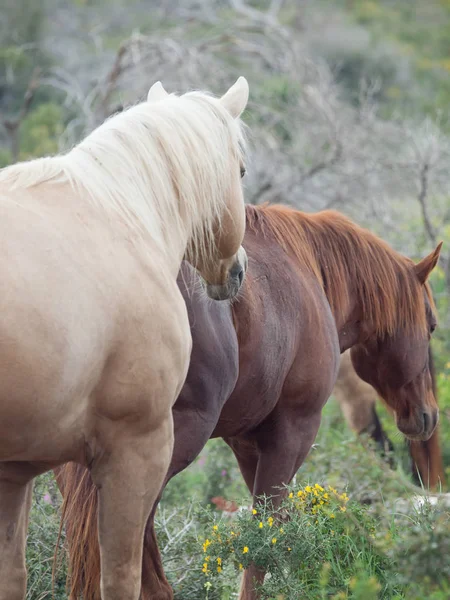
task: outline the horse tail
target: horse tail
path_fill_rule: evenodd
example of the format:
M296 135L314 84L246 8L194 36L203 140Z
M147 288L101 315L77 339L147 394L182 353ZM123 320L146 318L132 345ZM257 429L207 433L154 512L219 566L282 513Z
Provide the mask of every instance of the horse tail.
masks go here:
M66 544L68 555L68 568L67 587L70 591L69 599L101 600L100 585L101 567L98 534L98 499L97 490L87 469L76 463L69 463L54 470L59 488L63 497L62 514L61 520L66 532ZM146 600L152 598L154 590L165 591L170 598L171 588L165 576L156 540L152 513L149 519L145 533L142 564L142 573L143 583L141 599Z
M66 543L68 551L68 585L70 600L75 600L81 597L87 600L101 600L100 587L100 557L98 537L98 503L97 490L87 469L76 463L69 463L55 470L57 482L63 496L62 515L62 522L65 526L66 532Z
M437 427L430 438L426 441L416 442L411 442L410 447L410 454L412 461L413 475L417 483L421 484L425 487L432 489L445 485L444 469L441 449L439 441L439 428ZM435 365L433 354L430 345L429 350L429 368L431 376L433 393L437 403L438 399Z

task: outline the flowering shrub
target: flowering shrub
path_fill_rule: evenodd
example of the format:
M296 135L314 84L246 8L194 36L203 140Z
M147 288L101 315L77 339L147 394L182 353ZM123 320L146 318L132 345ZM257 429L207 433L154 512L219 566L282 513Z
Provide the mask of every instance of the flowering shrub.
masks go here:
M268 572L261 590L262 598L277 599L334 597L346 599L351 591L353 598L376 599L382 586L390 593L382 597L391 598L395 591L384 579L383 571L387 565L387 559L374 548L375 528L373 519L361 505L351 502L346 493L340 493L333 487L316 485L289 490L287 497L275 514L269 499L249 512L240 514L234 522L214 522L207 537L201 540L203 555L202 570L207 586L214 586L214 581L223 576L224 567L231 563L237 572L242 571L252 563ZM363 562L365 566L363 578L358 576ZM370 554L370 560L363 559Z

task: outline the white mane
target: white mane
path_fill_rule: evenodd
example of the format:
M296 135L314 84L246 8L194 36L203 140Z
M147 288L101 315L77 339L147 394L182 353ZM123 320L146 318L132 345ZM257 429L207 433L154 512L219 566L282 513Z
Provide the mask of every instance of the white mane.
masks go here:
M170 240L186 238L186 232L201 258L211 250L214 230L225 210L226 195L236 174L232 172L231 162L244 148L242 125L238 119L234 119L217 99L199 91L179 96L169 95L161 102L143 102L107 120L67 154L15 164L0 171L0 181L14 189L30 187L45 182L68 182L89 201L109 212L114 211L131 227L152 238L164 252L170 249Z

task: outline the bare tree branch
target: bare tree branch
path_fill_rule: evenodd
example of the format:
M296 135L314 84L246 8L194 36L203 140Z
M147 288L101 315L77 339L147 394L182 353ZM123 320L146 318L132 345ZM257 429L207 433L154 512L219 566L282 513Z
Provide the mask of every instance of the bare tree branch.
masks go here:
M105 88L100 102L100 106L104 119L110 112L109 106L111 97L115 90L117 85L117 82L124 69L123 60L127 52L129 51L130 41L127 40L120 45L115 57L114 63L105 80Z
M273 17L276 17L281 9L284 3L284 0L272 0L270 6L267 13Z
M428 185L429 169L429 163L424 163L420 172L420 187L418 197L418 201L420 205L421 209L424 226L426 232L429 239L433 245L436 245L436 234L433 227L429 216L427 202Z
M39 76L40 74L40 70L37 66L33 71L23 98L22 106L17 116L13 119L3 119L2 124L7 133L13 162L17 161L19 154L19 133L21 124L29 112L36 92L40 84Z

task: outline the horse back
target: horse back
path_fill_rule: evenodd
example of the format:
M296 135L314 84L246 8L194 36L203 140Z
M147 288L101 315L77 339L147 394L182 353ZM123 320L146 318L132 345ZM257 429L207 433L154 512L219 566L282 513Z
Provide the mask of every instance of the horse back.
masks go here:
M233 312L239 343L239 376L236 388L224 408L214 435L226 437L249 431L258 426L275 408L284 395L295 396L295 402L307 402L308 393L312 399L319 395L327 399L335 382L339 361L339 350L335 323L324 292L313 276L286 253L279 244L248 230L244 242L249 258L249 265L243 290L237 301L233 303Z

